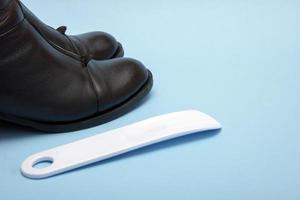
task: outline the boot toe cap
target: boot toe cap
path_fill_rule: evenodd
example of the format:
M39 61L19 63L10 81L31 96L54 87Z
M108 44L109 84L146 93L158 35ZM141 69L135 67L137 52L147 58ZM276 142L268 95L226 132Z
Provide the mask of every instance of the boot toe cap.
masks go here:
M113 36L107 33L98 31L96 32L91 32L79 35L77 35L75 39L73 37L73 40L77 45L81 52L87 56L95 60L102 60L112 58L117 51L119 46L119 44Z
M89 70L94 84L97 95L98 95L99 107L98 111L101 111L112 108L126 101L137 94L139 91L146 83L149 78L149 72L142 63L136 60L128 58L120 58L107 61L94 61L90 62L89 66Z

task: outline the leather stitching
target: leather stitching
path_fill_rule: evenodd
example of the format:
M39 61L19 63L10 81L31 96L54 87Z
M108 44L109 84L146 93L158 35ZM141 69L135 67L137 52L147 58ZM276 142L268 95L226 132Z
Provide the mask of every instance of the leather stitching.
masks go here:
M3 33L0 33L0 38L5 36L5 35L10 33L11 32L15 29L16 29L18 25L19 25L25 21L25 18L23 18L23 19L12 27L11 28L11 29Z
M97 112L99 112L100 108L100 104L99 102L100 98L99 96L94 82L95 82L92 76L89 68L87 67L86 66L88 77L89 77L89 81L94 91L96 97L97 103L96 101L97 105ZM91 64L93 64L92 61Z
M62 53L75 59L79 61L83 61L82 60L80 56L70 51L66 50L52 42L49 38L42 33L42 31L40 31L40 29L30 22L31 21L27 19L26 15L25 15L21 5L20 5L18 1L19 8L20 8L22 12L24 17L29 24L46 40L50 45Z
M68 36L64 34L64 35L68 40L71 44L71 45L78 55L83 56L85 55L81 55L81 54L78 47L77 46Z

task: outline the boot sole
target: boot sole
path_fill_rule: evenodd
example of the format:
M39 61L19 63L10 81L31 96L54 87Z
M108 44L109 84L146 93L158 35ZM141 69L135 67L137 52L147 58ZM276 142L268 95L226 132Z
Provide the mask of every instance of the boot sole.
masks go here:
M138 104L151 90L153 86L153 79L152 74L148 69L148 78L146 82L135 94L125 101L117 106L109 110L81 120L70 122L66 122L50 123L31 120L26 119L10 115L0 113L0 119L4 121L10 122L15 124L33 128L44 132L55 133L67 132L76 131L92 127L103 124L117 118L135 108Z

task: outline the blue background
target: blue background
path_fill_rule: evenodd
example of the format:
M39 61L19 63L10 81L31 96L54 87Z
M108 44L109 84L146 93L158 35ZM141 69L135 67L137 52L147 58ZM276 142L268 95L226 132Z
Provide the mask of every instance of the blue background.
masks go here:
M155 85L151 94L141 106L123 117L101 126L73 133L57 134L41 134L29 129L0 122L0 200L29 199L131 199L161 199L254 200L295 200L300 199L300 66L300 0L204 0L196 1L162 0L143 1L133 0L123 1L71 0L67 1L55 0L40 1L36 0L23 1L34 13L51 26L68 25L68 33L75 34L95 30L101 30L111 33L125 46L126 56L139 59L152 70L155 77ZM157 115L191 108L197 109L216 117L224 127L221 132L210 132L197 134L162 143L61 175L42 180L31 180L23 177L19 171L20 164L27 156L40 151L83 138Z

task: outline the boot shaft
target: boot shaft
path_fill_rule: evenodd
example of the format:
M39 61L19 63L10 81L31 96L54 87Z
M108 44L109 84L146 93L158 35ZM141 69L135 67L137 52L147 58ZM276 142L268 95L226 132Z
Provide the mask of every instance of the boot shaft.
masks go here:
M47 41L24 17L21 9L17 1L8 2L1 0L1 6L4 5L0 12L0 104L0 113L8 113L17 116L42 121L46 120L51 121L61 121L76 120L81 117L93 114L97 111L97 101L93 90L87 77L87 69L83 67L81 62L60 51Z
M0 0L0 10L4 9L11 1L12 0Z
M76 52L76 54L78 50L75 47L66 36L66 35L59 32L55 29L52 28L44 23L29 10L21 1L17 0L16 0L21 8L23 12L24 16L29 22L35 26L35 28L51 41L52 41L57 45L62 48L67 50L71 52Z
M19 23L24 19L24 17L21 9L17 2L14 0L9 1L5 0L0 0L1 1L0 6L1 7L0 12L0 36L4 34L12 29Z

